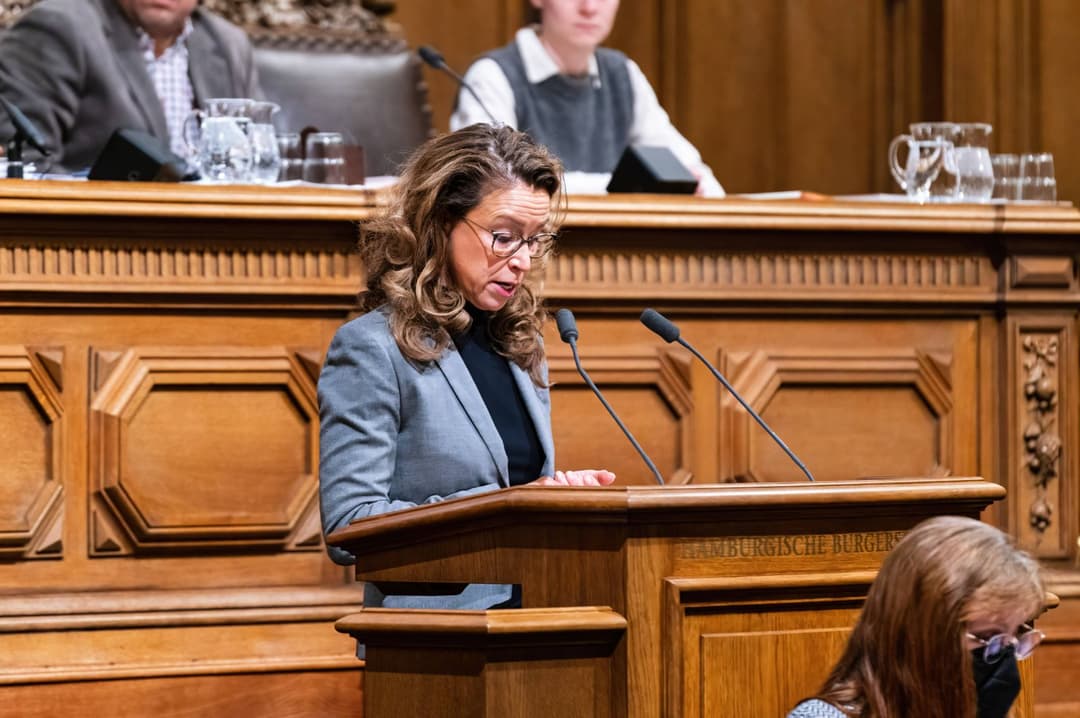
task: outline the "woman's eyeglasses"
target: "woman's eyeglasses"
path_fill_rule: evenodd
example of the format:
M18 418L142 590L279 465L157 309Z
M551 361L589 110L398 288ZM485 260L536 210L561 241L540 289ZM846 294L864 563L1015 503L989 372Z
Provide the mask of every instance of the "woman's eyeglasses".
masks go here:
M465 217L461 218L475 229L488 233L491 237L491 248L494 255L501 258L510 257L517 253L523 244L527 246L530 257L535 259L542 257L551 251L558 236L555 232L541 232L528 237L518 233L499 230L495 231L483 227Z
M995 635L988 639L984 639L974 635L970 632L966 633L966 637L981 644L985 662L989 664L995 663L1005 656L1009 649L1013 647L1017 660L1023 660L1029 657L1045 636L1045 634L1029 625L1024 624L1019 635L1003 634Z

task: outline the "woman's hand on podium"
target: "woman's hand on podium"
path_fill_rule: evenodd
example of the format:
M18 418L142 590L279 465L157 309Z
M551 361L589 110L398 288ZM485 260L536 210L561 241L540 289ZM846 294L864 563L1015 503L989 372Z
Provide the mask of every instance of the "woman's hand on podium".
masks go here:
M530 483L535 486L604 486L612 484L616 477L614 473L606 470L584 469L586 470L556 471L554 476L544 476Z

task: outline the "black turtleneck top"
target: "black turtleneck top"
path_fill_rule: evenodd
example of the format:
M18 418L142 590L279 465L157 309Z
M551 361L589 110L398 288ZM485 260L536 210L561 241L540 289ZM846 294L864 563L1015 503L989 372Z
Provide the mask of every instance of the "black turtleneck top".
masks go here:
M489 314L467 304L467 309L473 321L468 331L454 338L454 342L472 377L502 439L508 459L510 486L527 483L539 477L544 464L545 456L535 428L513 376L508 360L496 352L492 346L488 330Z

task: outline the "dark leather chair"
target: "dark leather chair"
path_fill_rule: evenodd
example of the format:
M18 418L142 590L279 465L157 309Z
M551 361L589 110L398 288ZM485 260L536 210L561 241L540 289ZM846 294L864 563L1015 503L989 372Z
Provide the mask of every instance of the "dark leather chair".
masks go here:
M253 33L256 63L265 97L282 107L274 122L279 129L298 131L307 127L344 132L347 141L363 146L366 176L393 174L412 150L431 135L432 122L418 60L401 42L395 47L357 47L357 43L323 38L305 42L302 38L275 36L261 37Z

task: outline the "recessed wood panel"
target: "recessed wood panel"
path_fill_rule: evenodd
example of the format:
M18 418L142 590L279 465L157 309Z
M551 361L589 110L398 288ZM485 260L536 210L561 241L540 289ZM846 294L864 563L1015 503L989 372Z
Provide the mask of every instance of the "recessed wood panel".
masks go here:
M153 389L129 423L124 444L125 488L152 526L288 524L294 503L309 491L313 470L309 448L312 422L281 387L271 385L262 387L162 387ZM204 421L190 421L184 417L205 417Z
M831 349L737 352L728 357L732 383L819 480L839 480L872 476L936 476L950 473L956 451L953 442L953 389L951 361L948 355L894 349L893 353ZM736 457L732 464L738 478L762 481L802 481L805 477L766 432L727 394L720 396Z
M292 672L240 675L157 677L120 681L112 680L7 686L3 689L6 705L18 708L13 714L23 718L54 718L59 715L104 716L153 716L157 718L200 718L212 716L273 716L277 718L303 718L307 716L362 716L362 670L347 670Z
M940 463L940 421L912 387L837 386L831 387L796 387L780 389L761 413L765 420L803 461L818 480L837 480L873 476L926 476L935 474ZM753 423L749 428L750 459L753 475L773 481L798 481L806 478L769 436Z
M182 547L224 541L243 546L247 541L284 546L318 548L318 541L310 541L310 521L316 497L317 412L311 363L303 353L209 347L201 348L151 348L94 352L97 391L92 407L91 451L95 454L93 480L96 491L92 532L95 552L114 554L155 546ZM299 530L298 541L288 541Z
M552 393L552 419L558 469L605 468L617 474L619 484L654 483L653 475L588 387L557 388ZM665 477L676 475L682 464L681 435L678 418L653 388L625 388L602 387L604 395Z
M43 486L51 477L50 449L52 441L50 425L24 386L0 385L0 426L18 427L18 431L0 431L0 456L4 457L0 470L0 531L23 531L29 529L30 510Z
M739 715L784 716L801 697L810 696L818 690L832 666L841 655L849 633L847 628L810 630L768 631L757 633L705 634L700 639L702 700L699 717Z
M18 556L26 558L59 557L62 547L63 509L62 504L63 486L60 476L62 395L62 352L35 351L23 346L0 347L0 428L0 516L0 556Z
M667 483L685 483L693 477L688 466L692 407L687 364L672 353L650 351L638 355L598 346L582 361L588 372L616 413L647 453ZM655 483L654 476L597 397L583 382L570 358L558 349L549 357L552 384L552 420L557 469L604 468L616 473L618 484Z

